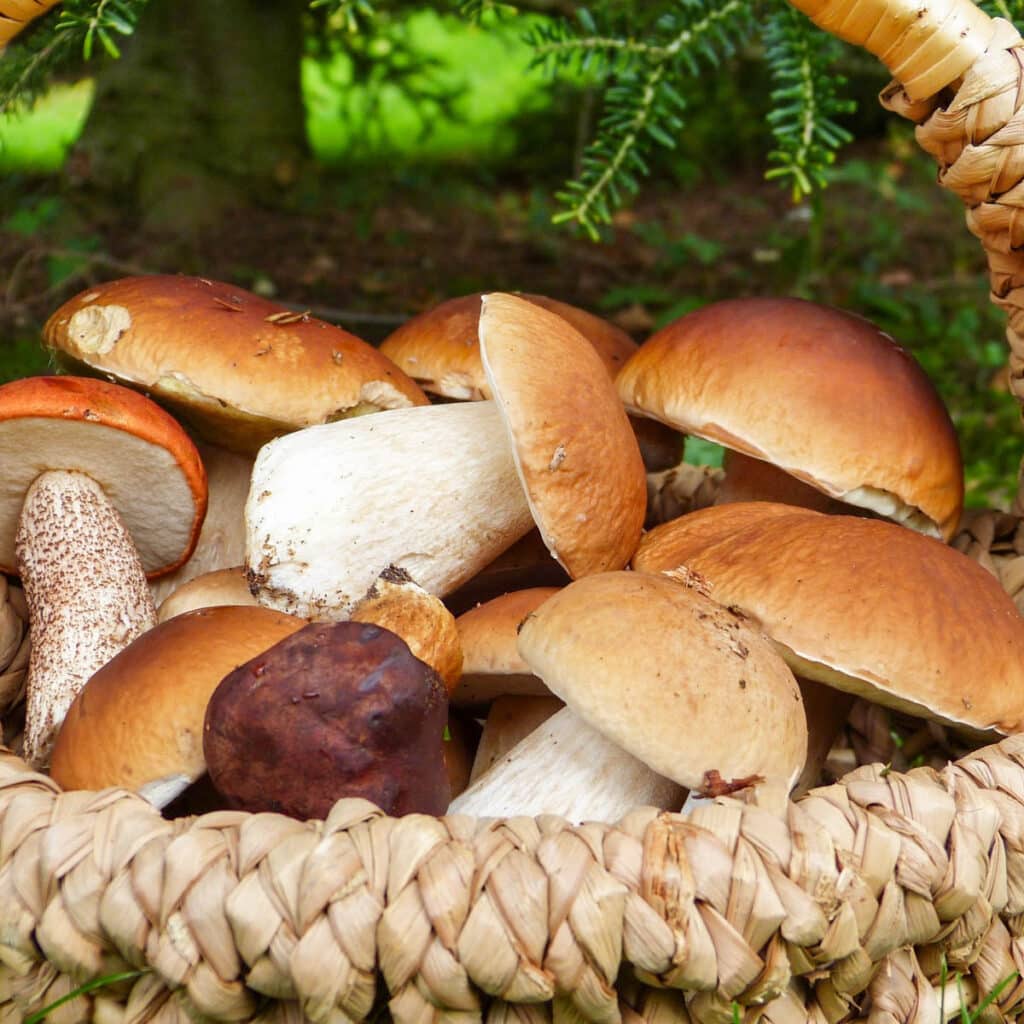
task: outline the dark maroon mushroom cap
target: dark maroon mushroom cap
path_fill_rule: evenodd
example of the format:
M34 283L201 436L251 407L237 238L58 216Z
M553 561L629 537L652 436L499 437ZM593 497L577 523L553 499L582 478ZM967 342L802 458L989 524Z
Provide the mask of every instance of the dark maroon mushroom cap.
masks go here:
M384 628L355 622L312 623L228 674L217 687L206 710L204 752L212 781L231 806L250 811L274 811L301 818L324 818L336 800L351 796L370 800L392 815L445 813L449 800L449 785L443 754L443 734L447 719L447 696L444 684L431 668L413 656L404 640Z

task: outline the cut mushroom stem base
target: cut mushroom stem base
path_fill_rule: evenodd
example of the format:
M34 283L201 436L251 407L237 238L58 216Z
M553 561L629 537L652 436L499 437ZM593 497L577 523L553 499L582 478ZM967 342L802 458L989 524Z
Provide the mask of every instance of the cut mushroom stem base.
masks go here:
M685 789L659 774L588 725L573 710L566 708L551 717L496 762L450 805L449 812L485 817L531 816L555 813L573 822L592 821L617 822L633 807L650 806L677 811L685 798Z
M139 555L121 517L97 483L82 473L51 470L40 475L27 491L16 535L16 556L28 606L32 644L27 678L25 758L37 768L47 764L54 736L69 707L90 676L139 635L156 624L155 611Z

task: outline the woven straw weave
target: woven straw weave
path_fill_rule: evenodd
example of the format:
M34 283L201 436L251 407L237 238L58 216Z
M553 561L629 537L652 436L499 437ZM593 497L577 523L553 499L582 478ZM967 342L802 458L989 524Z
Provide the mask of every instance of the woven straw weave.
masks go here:
M363 801L341 800L323 823L227 812L171 821L129 792L65 793L10 754L0 754L0 1023L13 1024L89 979L136 968L138 976L65 1004L48 1018L54 1022L231 1021L344 1022L364 1019L385 1002L398 1024L445 1022L728 1024L736 1018L791 1024L868 1020L874 1024L935 1024L1007 981L985 1016L995 1022L1024 1006L1024 839L1024 742L1021 735L943 767L899 773L868 765L788 806L785 820L728 797L698 806L689 817L638 808L619 824L572 826L555 817L489 822L460 817L390 819ZM965 199L969 224L988 252L994 297L1009 313L1013 388L1024 399L1024 268L1014 248L1024 237L1017 211L1024 196L1024 51L1016 31L959 0L931 4L805 0L804 7L822 26L871 48L904 83L885 92L886 105L917 122L920 144L939 161L941 182ZM956 543L1007 581L1020 570L1016 518L968 520ZM28 643L9 614L1 624L8 667L0 678L2 709L16 699Z
M789 806L787 820L726 797L699 807L688 817L639 808L617 825L570 826L555 817L488 822L458 816L387 818L366 801L341 800L324 822L303 823L277 815L224 812L170 822L132 793L65 793L11 756L0 760L0 1020L11 1023L81 980L133 966L151 970L122 991L107 992L94 1012L101 1020L360 1020L371 1011L379 973L391 994L390 1011L399 1022L525 1018L617 1022L635 1012L646 1019L730 1021L734 1002L781 1024L864 1016L871 1021L936 1020L939 999L925 975L936 976L943 957L951 972L970 968L977 988L987 992L1024 965L1024 736L974 753L940 772L922 768L903 774L867 766ZM1024 984L1009 984L997 1006L1008 1013L1024 998ZM75 1013L62 1019L89 1019L86 998Z

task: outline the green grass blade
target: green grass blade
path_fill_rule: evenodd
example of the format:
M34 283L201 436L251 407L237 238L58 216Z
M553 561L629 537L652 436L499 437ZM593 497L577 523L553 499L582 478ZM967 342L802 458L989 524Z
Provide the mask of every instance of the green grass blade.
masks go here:
M135 979L149 972L145 970L134 970L104 976L85 983L64 996L26 1018L23 1024L42 1024L50 1013L75 998L124 981Z

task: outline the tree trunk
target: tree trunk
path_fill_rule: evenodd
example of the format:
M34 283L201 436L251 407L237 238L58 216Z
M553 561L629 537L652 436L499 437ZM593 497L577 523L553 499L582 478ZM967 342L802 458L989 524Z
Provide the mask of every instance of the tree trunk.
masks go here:
M142 15L136 35L125 45L121 59L110 63L99 76L93 107L71 164L72 171L108 192L124 194L147 228L173 228L177 235L187 237L243 200L267 201L294 178L307 152L304 111L300 85L300 63L303 47L302 13L306 0L153 0Z

